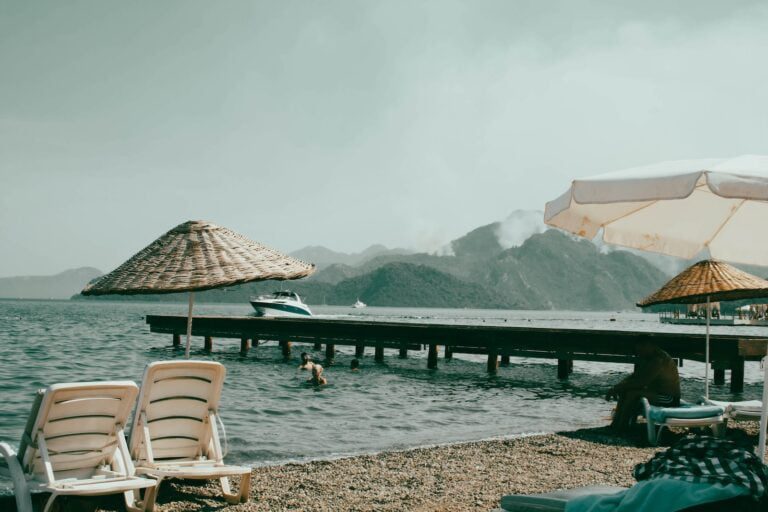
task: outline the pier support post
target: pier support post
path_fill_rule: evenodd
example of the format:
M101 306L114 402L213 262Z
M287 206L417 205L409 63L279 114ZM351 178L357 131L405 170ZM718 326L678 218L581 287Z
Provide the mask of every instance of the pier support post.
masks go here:
M244 355L248 353L249 350L251 345L251 341L250 340L246 338L242 338L241 340L240 347L240 353Z
M731 393L739 393L743 392L744 384L744 358L738 358L732 362L731 372L731 376L730 389Z
M208 336L204 336L204 350L209 352L212 351L213 345L212 337Z
M365 350L365 345L360 344L362 345L356 345L355 348L355 356L356 358L360 358L364 356Z
M402 344L399 350L399 356L402 360L403 359L407 358L408 354L408 350L406 345Z
M173 338L172 344L173 342L173 347L180 347L181 343L181 338L180 334L173 334Z
M380 363L384 362L384 349L382 345L377 343L375 347L375 362Z
M564 359L558 359L557 378L560 379L567 379L569 374L572 372L572 360Z
M444 349L444 358L447 360L451 360L453 357L453 347L449 346L446 345Z
M428 352L427 365L428 369L437 369L438 351L438 346L435 344L430 344L429 347Z
M318 342L315 342L314 345L314 350L321 350L322 348L322 343Z
M282 353L283 357L288 358L291 356L291 351L292 345L290 341L280 341L280 346L282 350Z
M332 362L335 357L335 345L333 344L327 343L326 346L325 354L327 363L328 362Z
M721 385L725 384L725 369L721 368L716 368L713 370L714 380L714 384L717 385Z
M505 367L509 366L510 362L510 356L507 354L503 354L501 357L501 366Z
M498 368L498 354L494 349L490 349L488 354L487 363L487 371L492 374L497 372Z

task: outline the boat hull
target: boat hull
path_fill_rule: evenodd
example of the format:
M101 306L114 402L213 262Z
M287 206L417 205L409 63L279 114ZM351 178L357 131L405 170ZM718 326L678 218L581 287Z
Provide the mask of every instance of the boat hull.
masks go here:
M271 301L263 301L253 300L249 302L255 310L258 316L287 317L299 317L312 316L311 310L305 305L270 302Z

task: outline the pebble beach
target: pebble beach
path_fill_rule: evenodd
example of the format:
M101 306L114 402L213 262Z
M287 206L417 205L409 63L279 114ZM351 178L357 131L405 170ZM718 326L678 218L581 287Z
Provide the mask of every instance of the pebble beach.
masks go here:
M201 511L289 511L325 512L382 511L445 512L490 511L498 507L503 495L537 493L596 484L630 486L635 483L632 473L634 466L649 459L664 447L645 447L643 441L643 424L628 438L616 437L603 427L566 432L470 442L310 462L258 467L253 470L251 500L245 504L229 505L220 497L218 486L213 483L171 480L164 482L155 508L156 512ZM113 496L94 499L60 499L61 511L124 511L123 502ZM751 423L733 423L728 430L727 437L756 439L757 428ZM0 510L13 510L13 496L0 498ZM664 445L668 445L685 433L666 433Z

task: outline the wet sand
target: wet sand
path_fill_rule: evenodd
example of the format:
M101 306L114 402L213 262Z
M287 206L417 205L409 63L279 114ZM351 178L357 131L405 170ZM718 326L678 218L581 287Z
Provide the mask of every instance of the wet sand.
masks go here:
M183 511L276 511L285 510L308 511L489 511L498 506L502 495L518 493L535 493L594 484L629 486L633 484L632 470L635 464L645 461L664 448L641 447L643 431L639 429L628 439L613 436L605 429L599 428L510 439L481 441L296 464L257 468L253 470L252 500L247 504L227 505L216 493L218 487L208 483L164 481L156 509L160 512ZM64 504L63 510L124 510L120 501L113 498L103 498L97 501L77 500ZM728 429L728 437L756 436L757 429L749 423ZM672 443L679 433L665 436L665 444ZM5 498L0 507L4 510L12 503Z

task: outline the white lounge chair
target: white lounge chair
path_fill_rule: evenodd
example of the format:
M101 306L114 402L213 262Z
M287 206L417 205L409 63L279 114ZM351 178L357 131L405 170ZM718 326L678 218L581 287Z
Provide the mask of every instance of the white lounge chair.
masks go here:
M130 436L130 452L136 464L136 473L149 475L159 480L158 487L165 478L196 479L220 479L224 498L230 503L247 502L249 498L251 471L248 467L226 465L223 460L226 450L222 450L218 425L222 425L217 412L226 370L220 363L205 361L163 361L149 364L145 371ZM241 476L239 493L232 493L228 477L237 475Z
M725 428L724 408L712 405L698 406L682 402L680 407L662 407L652 406L644 396L642 400L644 416L647 422L647 429L648 441L652 446L657 446L662 430L666 427L694 427L709 426L717 437L724 434Z
M56 498L64 495L93 496L124 493L128 511L151 511L154 507L156 480L135 476L124 433L124 426L133 407L139 390L137 385L130 381L109 381L60 384L38 391L17 453L6 443L0 443L0 450L8 466L4 471L12 477L18 512L32 512L31 492L51 492L43 511L49 511ZM145 498L139 499L143 488Z
M741 421L760 421L762 412L762 401L758 400L742 401L734 402L718 401L704 398L703 402L709 405L719 406L724 408L726 418Z

